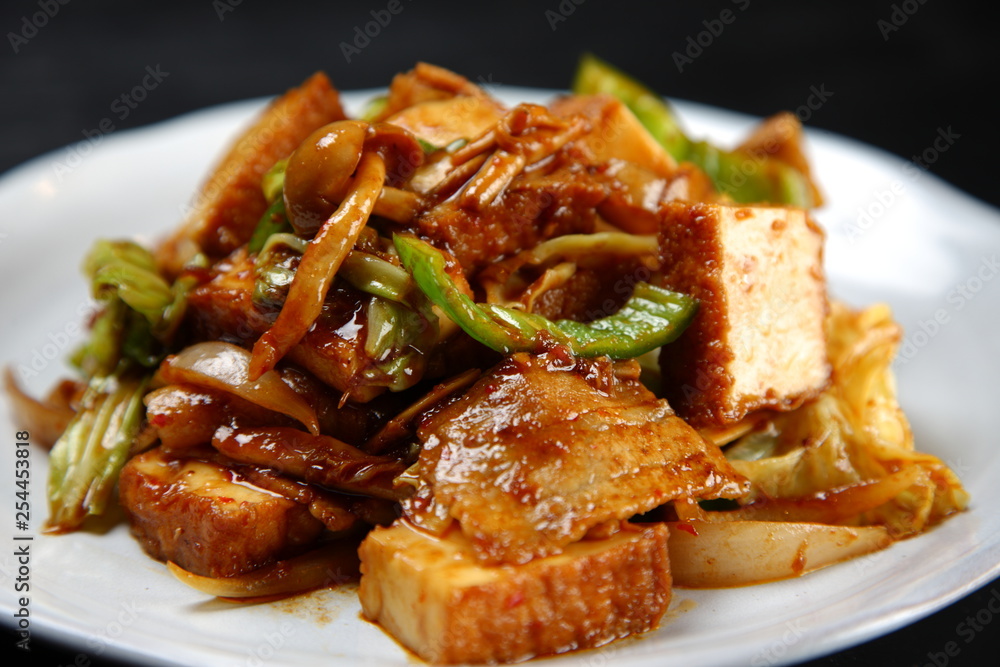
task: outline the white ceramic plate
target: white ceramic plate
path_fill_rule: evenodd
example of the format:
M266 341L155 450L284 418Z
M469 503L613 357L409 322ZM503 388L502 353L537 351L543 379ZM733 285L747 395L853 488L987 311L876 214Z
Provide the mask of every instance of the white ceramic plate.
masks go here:
M828 231L827 263L832 292L858 305L887 300L907 330L906 363L898 365L898 386L920 449L940 456L959 473L973 497L971 510L926 534L874 555L793 580L733 590L676 591L672 611L661 629L649 636L559 658L546 664L606 664L763 665L784 663L828 653L893 630L948 604L1000 573L1000 491L999 413L994 393L1000 367L1000 266L1000 216L997 211L891 156L842 137L810 131L808 148L830 204L817 215ZM40 394L67 370L61 361L80 338L78 326L90 306L77 266L94 238L130 236L149 242L172 227L224 144L262 105L255 101L210 109L155 126L56 151L12 171L0 180L0 285L2 304L0 362L28 370L27 387ZM36 450L31 457L31 630L37 635L66 640L89 656L108 655L153 665L412 665L412 659L379 629L360 620L355 590L327 591L275 605L235 606L211 600L175 581L162 565L146 557L120 523L105 534L81 533L58 537L37 535L44 520L45 457ZM16 607L14 545L13 427L5 400L0 403L0 476L4 541L0 548L0 614L8 626ZM731 145L754 121L748 117L684 103L677 105L692 134ZM544 100L550 96L542 91L503 89L505 99ZM368 96L360 92L348 98L355 106Z

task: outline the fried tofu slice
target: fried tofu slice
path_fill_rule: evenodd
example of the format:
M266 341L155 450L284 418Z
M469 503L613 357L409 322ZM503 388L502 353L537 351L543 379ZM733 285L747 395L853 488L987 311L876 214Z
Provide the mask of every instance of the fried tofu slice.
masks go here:
M812 175L810 165L803 146L804 141L802 124L794 114L786 111L767 118L760 123L736 150L748 153L760 157L773 157L791 166L806 177L811 196L815 206L820 206L823 202L822 194Z
M822 261L823 233L803 210L795 208L678 203L666 203L661 210L661 275L654 279L662 286L694 296L701 303L697 316L677 341L663 348L660 358L667 398L678 413L696 427L724 426L737 422L751 411L764 408L788 411L815 396L828 385L830 374L824 327L828 304Z
M396 75L391 83L384 107L374 120L381 121L407 108L427 102L445 100L457 97L477 97L486 99L490 97L484 89L458 74L444 68L426 63L420 62L410 71Z
M606 358L580 361L556 349L538 356L520 353L509 356L458 399L424 419L417 431L423 446L417 465L419 481L415 495L403 502L404 515L416 524L441 535L456 520L481 563L524 563L534 558L556 554L602 524L624 520L676 498L737 498L747 490L746 480L734 470L716 446L710 444L639 383L636 362L614 364Z
M387 118L386 122L402 127L433 146L442 148L459 139L471 140L495 126L503 117L505 110L500 103L486 96L457 96L452 98L428 100L406 108Z
M310 133L326 124L346 118L338 93L324 73L315 73L299 87L289 91L274 101L232 146L203 186L191 212L183 224L157 251L158 264L170 275L177 275L188 260L196 253L204 251L212 261L221 258L249 240L267 205L261 190L261 178L277 161L287 157Z
M155 559L173 561L189 572L210 577L227 577L247 572L293 554L312 543L324 529L323 524L311 515L307 506L250 484L224 466L189 458L171 458L158 448L131 459L122 470L119 483L120 499L130 521L132 532L146 551Z
M378 623L408 648L430 663L503 663L600 645L625 636L654 629L670 603L671 582L667 552L667 530L664 524L628 525L609 538L572 543L562 554L515 566L488 566L478 563L468 541L458 530L441 537L432 536L401 520L389 527L372 530L360 547L362 577L359 592L364 616Z
M646 169L660 177L670 178L677 169L677 163L654 138L624 103L609 94L593 95L572 95L555 100L549 107L553 114L564 118L576 115L586 118L590 124L590 130L575 142L586 151L589 160L593 163L603 163L612 160L625 161Z

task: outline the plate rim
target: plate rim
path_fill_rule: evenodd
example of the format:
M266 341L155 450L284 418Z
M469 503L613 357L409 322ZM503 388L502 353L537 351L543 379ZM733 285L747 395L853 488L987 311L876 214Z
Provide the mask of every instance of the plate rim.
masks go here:
M889 617L854 628L849 624L820 641L820 652L790 652L788 660L818 657L856 645L908 625L945 607L1000 575L1000 561L947 592L897 610ZM244 124L273 97L260 97L228 102L189 111L161 121L116 132L113 136L105 137L111 145L140 142L147 136L173 131L191 123L210 122L218 118L245 117ZM813 128L806 128L807 142L814 147L819 143L831 142L865 154L879 161L883 166L904 164L906 160L885 150L835 132ZM45 171L42 165L50 162L56 155L81 142L48 151L11 168L0 175L0 197L10 189L15 189ZM747 124L760 119L752 115L700 103L670 98L682 117L708 112L728 122ZM82 629L68 628L54 624L46 626L43 616L42 623L33 622L33 633L40 629L49 639L61 643L84 643L89 635ZM1000 217L1000 210L932 173L926 173L930 183L981 208L984 214ZM122 660L142 659L147 662L154 657L126 644L107 642L107 656ZM502 86L498 95L501 99L527 91L536 96L548 96L568 92L555 89ZM361 99L384 89L375 88L341 92L345 98ZM646 661L648 655L623 656L626 664ZM0 601L0 608L8 612L7 600L5 595ZM169 665L182 664L173 661L158 661L157 664ZM239 131L242 123L235 123L231 134ZM940 525L930 532L941 530Z

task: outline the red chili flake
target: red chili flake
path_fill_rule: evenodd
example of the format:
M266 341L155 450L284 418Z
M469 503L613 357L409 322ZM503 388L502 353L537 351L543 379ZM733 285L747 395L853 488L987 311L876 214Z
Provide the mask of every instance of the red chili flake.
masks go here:
M695 527L689 523L679 522L674 525L679 530L681 530L690 534L694 536L698 536L698 533Z

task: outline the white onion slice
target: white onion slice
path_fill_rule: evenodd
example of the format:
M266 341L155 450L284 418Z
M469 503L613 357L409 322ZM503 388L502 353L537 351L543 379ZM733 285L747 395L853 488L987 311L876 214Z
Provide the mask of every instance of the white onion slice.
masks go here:
M305 400L283 381L275 370L268 371L255 381L249 381L250 352L230 343L213 341L194 344L165 360L159 370L158 377L167 383L185 382L230 393L260 406L289 416L299 421L314 435L319 435L319 426L316 412Z
M169 571L181 582L204 593L218 597L246 600L254 598L285 596L356 580L359 574L359 558L357 552L357 540L343 540L290 559L276 562L245 574L228 577L211 577L194 574L171 562L167 563Z
M724 522L684 521L667 523L670 533L668 544L672 577L675 585L690 588L719 588L763 583L797 576L845 560L886 548L892 541L883 526L854 527L804 523L761 521L738 521Z

